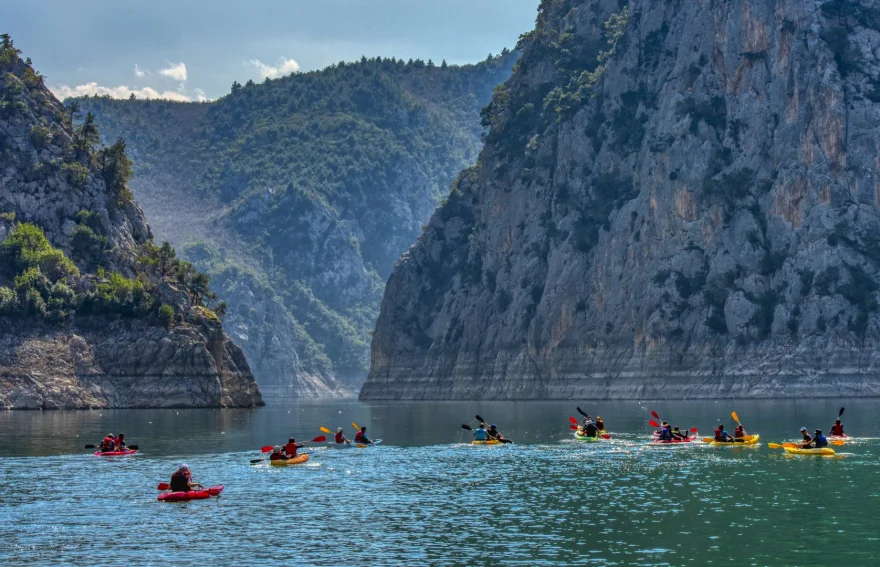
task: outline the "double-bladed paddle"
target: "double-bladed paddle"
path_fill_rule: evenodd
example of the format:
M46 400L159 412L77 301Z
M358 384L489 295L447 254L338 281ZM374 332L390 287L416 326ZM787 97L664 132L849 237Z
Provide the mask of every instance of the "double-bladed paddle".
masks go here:
M463 429L469 431L473 431L472 427L466 424L462 424L461 427Z

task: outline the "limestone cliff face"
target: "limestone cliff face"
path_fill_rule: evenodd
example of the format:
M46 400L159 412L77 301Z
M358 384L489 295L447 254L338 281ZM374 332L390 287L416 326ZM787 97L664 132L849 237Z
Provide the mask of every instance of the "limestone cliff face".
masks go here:
M630 0L543 1L535 31L524 37L522 61L483 116L492 129L477 166L461 174L449 199L414 246L399 260L387 286L373 342L371 371L361 398L661 398L880 395L880 318L876 309L880 262L880 82L880 3L874 1L766 0Z
M128 196L121 171L126 160L119 155L94 150L97 134L73 127L70 114L49 92L28 62L22 61L7 35L0 46L0 409L71 409L101 407L252 407L264 403L242 351L229 340L213 312L203 306L190 288L150 268L151 231L137 203ZM162 321L159 306L171 309L172 318ZM188 271L182 281L196 273Z

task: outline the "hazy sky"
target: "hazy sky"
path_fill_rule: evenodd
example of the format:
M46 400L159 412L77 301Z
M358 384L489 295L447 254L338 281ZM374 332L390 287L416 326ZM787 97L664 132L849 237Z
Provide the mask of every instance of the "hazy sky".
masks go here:
M266 76L280 76L299 69L305 71L322 68L335 62L373 56L432 59L452 63L476 62L505 47L513 48L519 35L533 28L539 0L91 0L0 0L0 33L9 33L57 95L106 93L126 98L133 91L139 96L163 96L182 99L215 98L227 93L233 81L260 80Z

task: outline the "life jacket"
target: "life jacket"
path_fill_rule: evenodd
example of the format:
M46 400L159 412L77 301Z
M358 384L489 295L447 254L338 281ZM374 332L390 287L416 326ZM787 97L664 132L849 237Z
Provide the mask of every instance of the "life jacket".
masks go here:
M596 421L595 424L598 429L598 430L602 431L606 429L603 421Z
M105 437L101 444L101 448L102 452L113 452L115 448L115 444L114 439L109 437Z
M828 442L827 438L823 435L819 435L814 438L816 448L823 448L828 446Z
M124 439L118 438L118 437L114 439L115 448L120 451L125 449L125 444Z
M585 435L588 437L593 438L597 436L599 429L595 424L589 423L584 428Z
M832 426L831 431L831 435L836 436L842 436L845 434L844 431L842 424L836 424Z
M359 443L364 441L365 434L361 431L360 432L359 430L354 439L356 443Z
M735 430L734 433L734 437L737 438L741 438L745 436L744 429L742 426L738 426Z
M296 443L289 443L284 446L284 452L290 457L295 457L297 452L297 447Z
M715 430L715 441L723 441L723 431L720 427Z
M344 433L342 432L337 432L335 435L335 442L338 443L343 443L344 437Z
M672 437L671 430L667 428L662 428L660 436L660 440L664 441L668 441L672 440Z
M487 432L485 429L479 428L474 432L475 439L479 441L485 441L487 438Z
M272 453L270 456L270 460L285 460L286 458L284 454L282 453Z
M186 492L190 490L189 483L190 475L185 472L177 471L171 475L170 490L174 492Z

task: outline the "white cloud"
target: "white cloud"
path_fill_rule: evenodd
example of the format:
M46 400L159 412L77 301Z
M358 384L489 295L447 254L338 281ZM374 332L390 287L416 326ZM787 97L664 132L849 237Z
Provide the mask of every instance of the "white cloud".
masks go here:
M180 92L170 91L159 92L152 88L133 89L126 86L108 87L102 86L92 82L72 87L63 84L49 88L60 101L70 97L76 97L97 95L102 96L108 95L113 98L122 99L128 99L132 94L141 99L164 99L174 101L190 101L194 99ZM198 100L205 96L197 91Z
M209 100L206 96L206 94L204 90L197 88L194 91L196 96L195 100L199 102L206 102Z
M183 62L174 64L169 61L169 67L164 69L158 70L160 74L175 80L178 81L187 81L187 71L186 66Z
M263 63L258 59L253 59L248 62L251 65L255 66L258 70L262 78L269 78L273 79L282 76L299 71L300 66L295 60L282 57L277 60L276 65L270 66Z
M135 63L134 70L136 77L141 78L145 76L146 72L140 69L138 65L136 64Z

